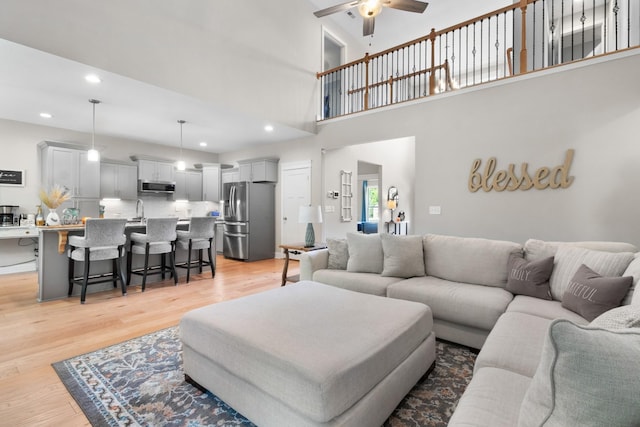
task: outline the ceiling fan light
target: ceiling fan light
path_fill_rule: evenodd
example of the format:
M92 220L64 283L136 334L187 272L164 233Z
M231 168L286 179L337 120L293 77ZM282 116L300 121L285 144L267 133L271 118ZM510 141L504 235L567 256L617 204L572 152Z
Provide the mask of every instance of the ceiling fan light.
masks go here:
M370 18L375 17L381 12L382 8L382 4L380 0L367 0L360 2L358 6L358 10L361 16L365 18Z

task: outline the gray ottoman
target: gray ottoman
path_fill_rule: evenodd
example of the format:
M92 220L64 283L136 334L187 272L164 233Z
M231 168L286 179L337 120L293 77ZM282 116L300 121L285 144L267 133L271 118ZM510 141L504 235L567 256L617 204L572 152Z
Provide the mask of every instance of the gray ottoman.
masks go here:
M432 331L432 313L426 305L353 292L313 282L305 281L296 284L194 310L184 315L180 323L185 376L188 380L210 391L259 426L369 426L381 425L410 390L435 364L435 337Z

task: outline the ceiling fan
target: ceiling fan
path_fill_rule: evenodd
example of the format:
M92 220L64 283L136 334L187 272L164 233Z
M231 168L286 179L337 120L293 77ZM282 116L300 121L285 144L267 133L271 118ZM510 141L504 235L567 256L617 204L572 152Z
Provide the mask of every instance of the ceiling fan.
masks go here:
M368 36L374 34L375 18L381 11L383 6L404 11L419 13L423 13L428 5L428 3L416 0L352 0L352 1L327 8L314 12L315 17L323 17L335 13L345 11L354 7L357 7L360 14L363 18L363 36Z

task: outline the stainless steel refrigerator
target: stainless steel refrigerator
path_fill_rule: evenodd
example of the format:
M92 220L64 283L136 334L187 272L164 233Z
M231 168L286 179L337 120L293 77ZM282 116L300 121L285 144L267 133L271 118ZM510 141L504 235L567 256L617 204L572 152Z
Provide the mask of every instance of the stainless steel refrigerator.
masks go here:
M275 250L275 184L269 183L236 182L223 184L224 206L224 230L223 253L226 258L230 258L249 261L274 258Z

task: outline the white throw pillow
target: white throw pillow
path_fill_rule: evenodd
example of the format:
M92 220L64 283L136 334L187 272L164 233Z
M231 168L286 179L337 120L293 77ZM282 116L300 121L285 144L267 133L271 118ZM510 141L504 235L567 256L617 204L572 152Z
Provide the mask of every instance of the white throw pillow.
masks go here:
M629 265L623 274L623 276L633 276L633 283L626 296L621 305L635 304L633 305L640 305L640 290L636 296L635 290L640 279L640 253L636 253L633 261Z
M382 276L387 276L405 278L425 276L422 236L412 235L410 236L400 235L380 234L384 257Z
M640 394L640 357L640 329L622 329L617 331L580 326L561 318L552 322L544 344L540 363L527 391L520 409L518 427L549 427L572 426L588 427L615 426L640 426L640 406L637 401Z
M627 306L623 306L612 309L602 314L593 320L588 326L608 329L640 328L640 306L628 305Z
M349 256L347 264L347 271L351 272L372 273L381 273L383 269L383 253L381 240L379 234L347 233L347 237Z
M568 285L580 266L583 264L602 276L609 277L621 276L622 274L634 258L634 254L630 252L615 253L591 250L583 248L562 245L558 249L555 256L555 265L550 280L551 293L554 300L561 301Z

